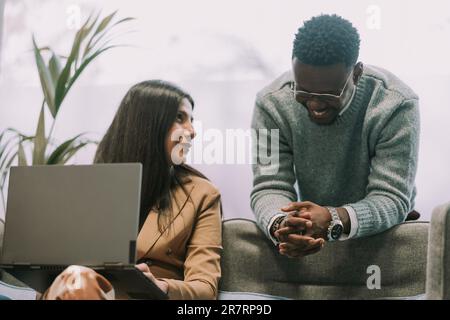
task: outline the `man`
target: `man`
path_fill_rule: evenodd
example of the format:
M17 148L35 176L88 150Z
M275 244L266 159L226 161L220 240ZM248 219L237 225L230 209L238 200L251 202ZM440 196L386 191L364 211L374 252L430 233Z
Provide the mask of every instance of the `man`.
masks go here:
M390 72L374 66L364 66L358 60L360 40L358 32L349 21L335 15L322 15L305 22L295 36L292 59L292 70L285 73L257 94L252 126L257 132L278 130L278 148L272 149L260 138L257 147L270 153L279 152L279 165L275 174L267 174L266 165L269 155L262 151L254 167L254 186L251 196L251 204L260 227L278 246L280 253L291 257L299 257L318 252L326 241L343 240L376 234L403 222L413 208L416 193L414 182L417 167L419 132L418 97L412 90ZM298 183L299 203L294 183Z

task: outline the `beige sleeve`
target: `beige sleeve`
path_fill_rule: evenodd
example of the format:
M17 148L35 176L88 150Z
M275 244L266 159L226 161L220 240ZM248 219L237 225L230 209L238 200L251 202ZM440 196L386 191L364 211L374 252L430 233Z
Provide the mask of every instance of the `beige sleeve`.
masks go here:
M199 212L190 241L188 242L186 258L184 265L184 281L171 279L159 279L167 282L169 286L168 293L170 299L178 300L191 299L216 299L218 292L218 283L221 275L220 262L222 247L222 237L221 230L222 226L221 219L220 195L216 191L207 198Z

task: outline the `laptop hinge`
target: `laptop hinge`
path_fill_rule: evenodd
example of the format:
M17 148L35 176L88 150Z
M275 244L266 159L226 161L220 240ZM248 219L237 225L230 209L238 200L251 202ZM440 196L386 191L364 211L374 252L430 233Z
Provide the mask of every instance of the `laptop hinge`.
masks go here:
M103 266L105 270L120 270L124 269L125 265L123 263L119 262L107 262L109 263L104 263Z
M34 266L30 264L32 263L17 262L15 262L7 266L3 266L6 268L23 269L37 269L40 267L38 266Z

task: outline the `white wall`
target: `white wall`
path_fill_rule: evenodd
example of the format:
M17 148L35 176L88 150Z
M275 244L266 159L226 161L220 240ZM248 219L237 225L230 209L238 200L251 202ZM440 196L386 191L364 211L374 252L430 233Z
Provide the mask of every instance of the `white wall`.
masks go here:
M220 129L249 128L255 93L277 75L289 67L293 35L303 20L322 12L340 14L352 21L359 30L362 38L361 59L364 63L379 65L397 74L419 94L421 101L422 128L421 133L419 167L417 178L418 194L416 204L424 219L429 219L433 207L450 199L450 169L448 165L450 157L450 107L450 64L446 60L450 55L450 2L446 0L429 2L393 1L255 1L251 0L241 1L105 1L7 0L5 11L4 51L0 79L0 129L11 126L32 133L39 111L41 95L30 49L31 30L35 33L40 45L52 44L61 52L66 52L73 35L73 3L78 4L84 18L91 8L103 8L103 14L119 7L119 15L138 17L131 27L137 32L123 36L122 42L131 44L135 47L117 49L100 58L82 77L63 106L55 132L57 138L63 139L82 131L92 131L94 136L101 137L109 123L124 93L135 82L146 79L162 78L176 82L191 92L196 102L195 117L207 127ZM225 217L252 217L249 205L249 195L252 183L250 165L204 165L200 168L217 184L223 193ZM91 147L78 156L77 162L84 163L91 161L94 151Z
M3 14L4 10L5 0L0 0L0 63L2 59L2 48L3 30ZM1 62L0 64L0 73L1 71Z

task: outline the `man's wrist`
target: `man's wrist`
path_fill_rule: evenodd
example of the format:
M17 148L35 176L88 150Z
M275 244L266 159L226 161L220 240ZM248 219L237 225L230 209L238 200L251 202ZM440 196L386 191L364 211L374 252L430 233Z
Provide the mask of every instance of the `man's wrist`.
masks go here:
M341 236L343 232L343 225L336 208L327 206L326 208L331 216L331 220L328 226L328 228L326 234L326 240L329 241L334 241L338 240Z
M342 207L338 207L340 208L336 208L337 211L340 219L343 225L344 230L343 231L344 234L349 234L351 229L350 217L346 209Z
M275 218L270 227L270 235L275 238L276 238L275 233L280 227L280 226L282 222L285 218L287 216L283 215L276 218Z

